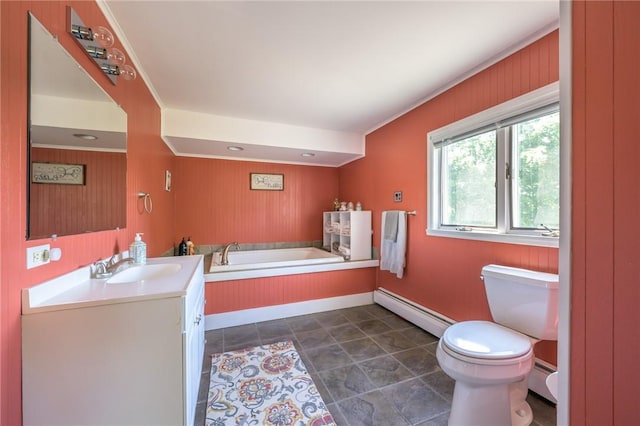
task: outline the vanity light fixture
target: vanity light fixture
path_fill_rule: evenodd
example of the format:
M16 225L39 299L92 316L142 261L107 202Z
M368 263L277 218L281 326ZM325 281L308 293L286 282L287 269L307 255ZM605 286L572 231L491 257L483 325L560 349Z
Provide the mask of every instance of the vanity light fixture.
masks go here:
M310 152L306 152L301 154L302 157L314 157L315 155L315 154Z
M79 134L73 134L73 136L84 140L97 140L98 138L97 136L89 134L81 134L77 133Z
M239 146L228 146L227 149L231 151L242 151L245 149Z
M113 35L110 30L105 27L100 26L93 28L85 26L83 22L74 10L68 6L68 31L83 48L87 54L102 70L114 85L119 75L126 80L131 80L135 79L137 75L135 69L130 65L126 63L126 58L123 52L116 48L112 48L115 40Z

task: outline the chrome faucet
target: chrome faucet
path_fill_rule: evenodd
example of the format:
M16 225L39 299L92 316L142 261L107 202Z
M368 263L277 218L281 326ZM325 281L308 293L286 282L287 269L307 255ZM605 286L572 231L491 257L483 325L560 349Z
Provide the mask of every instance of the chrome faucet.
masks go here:
M118 271L123 264L128 263L130 264L134 262L134 260L131 256L126 258L120 259L120 260L116 262L112 262L110 265L106 266L106 272L112 274L118 272Z
M231 246L235 246L238 251L240 248L238 242L233 242L228 244L222 249L221 256L220 264L223 265L228 265L228 252Z
M93 278L101 279L110 277L120 269L123 264L128 263L133 263L134 259L130 257L124 258L117 261L113 261L118 257L114 256L107 260L103 261L99 261L94 264L92 269L93 273Z

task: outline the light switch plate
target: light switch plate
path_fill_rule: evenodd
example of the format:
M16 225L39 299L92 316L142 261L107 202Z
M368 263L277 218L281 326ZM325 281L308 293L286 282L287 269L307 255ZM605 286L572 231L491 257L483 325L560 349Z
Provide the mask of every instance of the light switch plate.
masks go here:
M48 244L32 247L28 247L26 250L26 259L27 269L29 269L46 264L50 263L50 245Z

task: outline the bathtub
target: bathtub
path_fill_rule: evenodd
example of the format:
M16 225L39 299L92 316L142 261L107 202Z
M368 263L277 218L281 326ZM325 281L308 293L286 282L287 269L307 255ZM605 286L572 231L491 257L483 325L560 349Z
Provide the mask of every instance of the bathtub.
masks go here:
M220 253L215 253L211 263L210 272L236 271L256 269L297 266L304 265L313 265L340 262L344 262L344 257L313 247L304 247L300 248L275 249L261 250L237 251L230 250L228 253L228 265L220 265Z
M312 247L238 251L229 250L228 255L229 265L220 265L220 253L214 253L209 271L205 275L205 281L210 282L242 279L330 271L379 266L377 260L354 261L346 262L342 256L333 254L321 249Z

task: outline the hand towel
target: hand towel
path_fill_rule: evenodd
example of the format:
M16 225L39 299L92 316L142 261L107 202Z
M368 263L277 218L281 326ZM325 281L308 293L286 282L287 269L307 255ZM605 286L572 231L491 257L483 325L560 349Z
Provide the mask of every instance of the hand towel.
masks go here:
M388 240L395 242L397 240L398 224L398 217L400 212L396 211L389 211L385 212L385 219L383 231L383 239Z
M382 214L382 220L380 260L380 269L389 271L396 274L397 278L402 278L405 264L407 234L406 217L406 212L402 211L384 211ZM385 232L388 220L396 221L397 231L395 241L385 239Z

